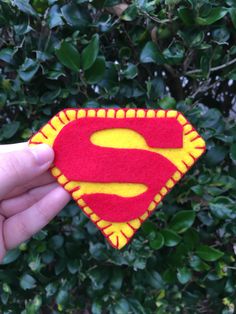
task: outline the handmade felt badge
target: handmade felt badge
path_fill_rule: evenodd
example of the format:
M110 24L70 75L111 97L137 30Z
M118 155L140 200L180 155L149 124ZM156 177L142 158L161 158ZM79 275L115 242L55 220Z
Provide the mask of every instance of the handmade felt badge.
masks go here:
M69 192L82 210L101 231L113 247L120 249L127 244L141 225L155 209L162 199L190 168L205 151L205 142L181 113L173 110L116 109L115 109L65 109L52 118L43 128L30 139L31 146L43 143L50 145L54 149L55 155L54 165L51 169L52 174L63 187Z

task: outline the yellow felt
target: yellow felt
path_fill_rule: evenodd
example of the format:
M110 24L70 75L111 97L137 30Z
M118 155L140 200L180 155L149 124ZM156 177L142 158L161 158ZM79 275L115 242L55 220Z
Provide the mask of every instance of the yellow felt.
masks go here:
M124 118L125 114L124 110L120 109L121 110L118 110L116 114L116 118Z
M70 121L72 121L76 119L76 113L77 111L72 109L71 111L70 109L66 111L67 116L69 117Z
M105 193L106 194L115 194L120 196L129 197L133 197L145 192L147 188L144 184L126 183L101 183L81 182L76 182L81 188L81 194Z
M173 118L177 116L178 112L174 110L171 110L167 112L167 117Z
M137 111L137 115L136 116L140 118L145 117L145 111L142 109L138 109Z
M149 211L153 211L156 207L156 205L153 201L148 208Z
M114 118L115 114L115 110L113 109L109 109L107 113L107 117L110 118Z
M135 117L135 110L133 109L129 109L128 111L127 109L126 116L126 117L131 118L131 117Z
M91 142L99 146L118 148L133 148L142 149L158 153L167 158L176 165L179 170L167 182L165 187L158 191L155 197L155 201L150 204L148 209L142 216L127 223L113 223L100 219L85 203L81 197L86 193L101 193L114 194L129 197L138 195L148 189L144 184L124 183L95 183L70 181L61 173L60 169L53 167L51 171L54 176L58 178L58 182L64 186L66 190L71 191L76 188L80 188L71 194L77 203L90 218L102 231L113 245L117 247L117 237L118 239L118 249L122 248L134 234L134 230L138 229L143 221L148 218L148 213L154 210L163 197L168 192L167 188L172 188L177 180L181 179L181 174L185 173L188 169L186 166L190 167L194 162L194 158L198 158L204 151L200 148L205 146L205 141L201 138L196 138L198 134L187 121L183 115L174 110L167 111L161 110L156 111L151 109L146 112L142 109L129 109L126 111L120 109L116 111L113 109L100 109L97 111L93 109L86 110L82 109L76 110L68 109L65 114L63 111L59 113L60 119L56 116L52 118L50 122L56 130L53 129L50 124L47 124L41 129L42 133L39 132L33 136L31 140L40 143L46 143L52 146L56 137L64 126L74 120L82 118L86 116L103 118L107 116L109 118L122 118L145 117L145 113L147 118L159 117L177 117L177 120L184 126L183 147L176 149L170 149L150 148L143 137L138 133L129 129L118 129L104 130L94 133L91 137Z
M153 110L148 110L147 115L145 115L149 118L151 118L155 117L155 111Z
M77 114L77 118L82 118L86 116L86 111L83 109L79 109L81 110L78 110Z
M97 112L93 109L89 109L88 112L88 117L95 117L95 113Z
M97 117L105 117L106 113L105 109L99 109L97 113Z
M66 116L64 112L65 111L61 111L59 114L60 117L64 124L67 124L69 121Z
M187 170L186 166L183 163L183 161L190 166L193 163L189 153L193 154L195 158L196 157L200 156L202 152L201 150L194 148L197 146L203 146L205 142L201 139L196 139L195 141L191 141L199 134L195 131L183 136L183 148L172 149L152 148L148 146L145 140L142 135L134 131L129 129L124 129L118 128L116 129L108 129L96 132L91 136L91 142L96 145L105 147L122 148L133 148L142 149L158 153L169 159L173 163L182 171L180 172L186 172Z

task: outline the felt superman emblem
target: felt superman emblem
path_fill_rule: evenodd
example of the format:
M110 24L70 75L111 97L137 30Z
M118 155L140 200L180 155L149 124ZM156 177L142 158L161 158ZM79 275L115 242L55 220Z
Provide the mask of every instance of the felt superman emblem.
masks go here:
M205 142L181 113L173 110L116 109L115 109L65 109L52 118L43 128L30 139L31 146L43 143L50 145L54 149L55 155L54 165L51 169L52 174L57 180L72 196L82 210L101 231L113 247L120 249L126 245L143 223L155 209L162 199L190 168L205 151Z

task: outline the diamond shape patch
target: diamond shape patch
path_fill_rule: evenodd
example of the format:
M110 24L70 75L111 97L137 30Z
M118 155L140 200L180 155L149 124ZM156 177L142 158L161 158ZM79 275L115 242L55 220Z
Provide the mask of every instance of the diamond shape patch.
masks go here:
M205 151L205 142L193 127L180 112L169 110L119 109L65 109L57 114L30 139L30 146L46 143L54 149L55 155L54 164L51 169L51 173L57 180L69 193L83 211L100 230L114 248L120 249L127 244L141 225L150 215L165 196Z

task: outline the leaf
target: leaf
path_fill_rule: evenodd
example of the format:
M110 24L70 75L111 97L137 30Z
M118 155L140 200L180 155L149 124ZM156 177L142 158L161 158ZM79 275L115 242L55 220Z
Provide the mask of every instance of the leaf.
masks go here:
M87 12L80 7L75 4L76 3L71 2L69 3L64 5L61 9L62 15L67 23L71 26L81 30L85 29L88 25L89 21L89 16Z
M86 80L89 84L93 84L97 83L102 80L105 72L105 58L103 57L97 57L97 58L92 66L86 71L85 72L85 76Z
M11 1L16 5L19 10L29 15L36 16L37 14L36 12L31 5L30 6L29 0L15 0Z
M10 48L5 48L1 50L0 51L0 60L1 60L8 63L12 63L13 50Z
M181 241L181 237L174 231L170 229L165 229L161 231L161 232L163 236L165 241L165 245L168 247L173 247L177 245Z
M220 219L236 219L235 203L225 203L222 201L215 199L214 202L215 203L210 203L209 206L211 211L214 216Z
M120 18L123 20L128 21L133 21L137 16L138 12L136 4L132 4L134 5L129 5L127 9L123 12Z
M140 62L143 63L151 63L162 64L166 61L165 60L162 54L158 49L156 45L151 41L150 41L148 42L147 42L143 49L142 49L140 57Z
M148 284L155 289L160 289L164 288L164 282L161 276L157 271L153 270L151 271L147 271L145 274L145 279Z
M194 269L193 270L200 272L207 270L211 269L210 268L210 266L206 263L201 260L198 256L194 255L192 256L191 257L189 262L190 266Z
M80 67L80 55L76 48L71 44L65 41L62 41L60 45L55 51L55 53L57 57L63 65L74 71L79 71Z
M206 261L211 262L215 261L221 258L224 254L223 252L212 247L205 245L200 245L196 251L196 254L201 258Z
M93 289L99 290L103 288L105 283L109 278L109 272L104 272L104 268L100 267L96 267L96 268L91 269L88 274L88 275L91 280L93 285Z
M58 5L53 5L50 9L48 15L48 19L47 19L50 29L53 29L55 27L60 26L64 24L62 19L62 15L60 9Z
M177 277L179 281L181 284L185 284L190 281L192 277L192 273L191 270L186 267L181 267L183 268L179 268L177 273Z
M51 249L56 250L60 249L63 245L64 241L64 237L61 235L55 235L50 239L49 243L49 247L50 245Z
M225 147L218 145L213 147L209 149L208 150L206 156L205 156L207 164L208 165L212 167L219 164L220 163L225 159L227 151Z
M99 38L98 34L95 34L92 38L89 44L83 49L81 57L82 57L82 67L84 70L88 70L94 63L97 57L99 50Z
M34 77L37 72L39 68L39 66L38 61L34 60L30 58L26 58L24 62L20 67L18 71L20 77L23 81L28 82Z
M2 127L1 131L1 135L2 135L4 139L9 139L13 137L16 133L18 130L20 126L20 122L19 121L16 121L12 122L8 124L4 124Z
M202 17L198 17L196 18L196 22L200 25L210 25L221 19L228 13L228 9L224 7L220 6L212 9L211 10L207 16Z
M56 303L59 305L65 305L67 302L69 298L69 294L67 290L63 289L59 290L59 291L56 297Z
M191 210L182 210L184 211L180 211L176 214L174 216L171 221L168 227L178 233L182 233L189 229L193 224L196 216L195 212Z
M25 290L32 289L36 287L36 281L32 276L28 274L24 274L20 279L20 285L23 290Z
M122 73L123 74L125 78L129 79L133 79L137 76L138 72L138 70L137 66L131 63L128 63L127 67L126 68Z
M9 264L13 262L18 258L20 254L20 250L17 248L15 249L13 249L7 252L7 253L4 257L2 261L2 264L5 265Z
M232 8L230 8L229 11L232 22L235 28L236 28L236 8L234 7Z
M192 26L193 25L194 17L193 10L190 9L186 7L181 7L177 9L178 13L178 14L180 18L184 23L184 24L188 26Z
M118 300L117 300L114 307L113 313L119 314L128 313L129 313L129 304L126 299L122 298Z
M162 234L160 233L156 233L154 239L150 241L150 247L156 250L160 249L162 246L163 248L163 246L165 242L165 240Z
M230 156L233 161L236 161L236 143L233 143L230 148Z

